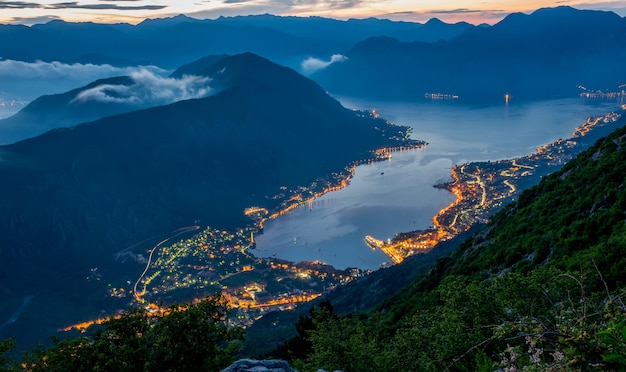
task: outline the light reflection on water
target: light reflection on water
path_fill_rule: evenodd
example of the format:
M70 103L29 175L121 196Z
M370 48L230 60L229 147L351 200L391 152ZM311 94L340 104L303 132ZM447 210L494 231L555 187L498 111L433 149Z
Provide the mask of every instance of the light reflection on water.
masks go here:
M253 253L262 257L275 257L297 262L319 260L339 268L358 267L365 269L377 269L381 263L389 261L382 252L370 249L363 241L368 234L380 239L391 239L395 233L427 228L432 224L431 219L442 208L454 201L453 195L445 190L435 189L433 185L450 179L451 166L471 161L494 160L526 155L542 145L560 138L569 138L575 128L589 116L604 114L619 107L616 102L600 102L593 104L583 104L579 99L569 99L496 106L466 106L456 102L430 102L416 103L359 101L348 98L338 98L347 108L376 109L380 116L396 124L411 126L413 130L412 138L425 140L430 144L423 149L394 153L390 161L358 166L348 188L327 194L279 218L266 222L264 232L256 238L257 248Z

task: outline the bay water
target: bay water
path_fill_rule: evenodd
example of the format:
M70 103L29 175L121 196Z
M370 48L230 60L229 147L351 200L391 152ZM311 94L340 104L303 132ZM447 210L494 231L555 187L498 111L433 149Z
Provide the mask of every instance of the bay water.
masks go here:
M340 269L351 267L373 270L390 263L382 251L370 249L363 240L367 234L383 240L392 238L396 233L426 229L432 225L432 218L441 209L454 201L454 196L446 190L433 188L433 185L450 180L450 170L453 165L474 161L498 160L526 155L533 152L540 146L561 138L569 138L576 127L584 122L587 117L600 115L620 109L620 102L611 101L583 101L577 98L545 101L476 106L466 105L458 101L385 102L360 100L347 97L337 97L346 108L375 110L380 116L395 124L412 127L412 138L428 141L428 145L421 149L393 153L391 160L358 166L348 187L325 195L284 215L265 223L264 232L256 238L256 248L252 253L261 257L275 257L295 262L306 261L321 261Z

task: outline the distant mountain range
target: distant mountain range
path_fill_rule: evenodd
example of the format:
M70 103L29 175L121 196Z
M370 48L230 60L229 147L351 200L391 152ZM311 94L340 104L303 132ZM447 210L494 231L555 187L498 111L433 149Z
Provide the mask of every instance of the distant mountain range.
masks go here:
M6 58L76 60L105 63L109 57L138 63L140 55L152 62L168 65L185 57L207 51L223 53L252 50L298 68L308 53L324 55L339 52L346 54L333 63L320 60L319 71L310 76L331 93L377 99L423 100L425 92L455 95L465 102L501 102L506 93L514 100L525 100L573 97L582 92L578 85L591 89L619 90L618 85L626 83L622 62L626 59L626 20L610 12L576 10L569 7L539 9L529 15L515 12L493 26L472 26L466 23L448 24L435 20L422 24L373 19L341 21L323 18L280 17L268 15L222 18L202 21L182 16L165 19L147 20L136 26L126 24L108 25L56 21L34 26L0 26L0 38L10 41L0 46L0 54ZM16 115L0 121L0 144L10 143L40 134L52 128L69 126L111 115L173 102L154 98L165 94L148 92L163 88L138 77L127 76L101 80L65 93L40 97ZM187 96L198 98L219 91L224 76L205 69L226 54L215 54L179 68L169 78L169 86L180 86ZM134 94L142 90L145 99L132 101L124 100L123 85ZM210 83L194 80L182 81L185 74L213 79ZM96 61L89 58L108 54L108 58ZM104 93L109 99L98 99L95 93ZM208 86L212 92L201 91Z
M58 20L31 26L0 25L0 56L5 59L28 61L36 60L121 65L153 64L168 68L211 54L252 52L294 68L306 57L314 56L320 58L343 52L356 43L369 37L385 35L407 41L421 40L432 41L451 38L474 26L466 23L448 24L435 20L425 24L374 19L342 21L317 17L281 17L270 15L263 15L239 17L223 17L213 20L199 20L180 15L172 18L146 20L138 25L120 24L72 23Z
M73 296L88 298L84 276L75 283L79 289L68 289L61 278L113 265L113 253L143 240L200 221L204 225L225 229L234 229L253 222L243 215L244 208L256 205L272 209L278 202L271 197L281 193L282 186L292 189L324 180L327 175L344 170L352 161L371 157L371 151L381 147L403 144L406 129L343 107L315 83L292 70L250 53L205 59L183 69L208 75L219 91L210 96L186 100L108 117L69 128L56 129L39 136L0 148L0 292L18 296L45 292L47 296L63 296L66 290ZM128 79L118 77L104 82L126 86ZM56 309L50 317L63 313Z
M618 85L626 83L626 73L621 66L626 57L626 20L610 12L579 10L568 7L539 9L529 15L519 13L511 14L492 27L475 27L450 40L428 43L419 41L407 42L386 36L371 38L357 44L346 55L348 59L315 73L312 77L331 92L372 98L422 100L425 93L453 94L466 101L502 101L507 92L513 99L528 100L576 96L581 91L576 87L580 85L593 89L618 89Z
M22 61L57 61L68 63L110 64L116 66L154 65L169 69L208 55L234 54L252 52L307 74L331 93L381 99L424 100L424 93L440 93L454 95L469 102L495 102L508 93L512 99L526 100L571 97L580 92L578 85L594 90L616 90L619 85L626 83L626 75L621 67L626 54L626 41L622 36L626 30L626 20L611 12L583 10L563 6L538 10L530 14L514 13L492 26L485 25L475 26L465 23L449 24L433 19L424 24L376 19L352 19L345 21L316 17L281 17L270 15L223 17L212 20L198 20L184 16L162 19L147 20L137 25L115 24L72 23L57 21L31 26L0 25L0 57ZM311 60L310 69L305 66Z
M30 100L43 94L17 115L0 121L0 144L7 144L40 134L52 128L65 127L111 115L154 106L165 102L152 100L129 102L118 99L77 101L77 96L88 90L102 89L106 85L116 85L119 95L122 84L133 90L148 90L134 77L112 77L103 71L97 76L104 78L77 89L72 89L90 80L82 80L80 84L69 85L58 76L75 74L81 76L78 70L90 70L84 65L141 66L159 66L168 70L208 55L220 56L252 52L304 73L312 73L301 65L309 58L323 66L334 55L339 56L358 42L373 36L385 35L405 41L432 41L454 37L475 26L465 23L449 24L433 19L424 24L374 19L352 19L344 21L318 17L282 17L267 15L224 17L213 20L198 20L181 15L163 19L149 19L137 25L119 24L76 23L56 21L30 26L0 25L0 61L23 61L28 63L0 66L0 96L28 98ZM30 71L32 75L43 75L39 82L15 72L19 68ZM63 71L56 71L59 66L46 65L45 62L63 63ZM171 77L181 80L183 73L177 70Z

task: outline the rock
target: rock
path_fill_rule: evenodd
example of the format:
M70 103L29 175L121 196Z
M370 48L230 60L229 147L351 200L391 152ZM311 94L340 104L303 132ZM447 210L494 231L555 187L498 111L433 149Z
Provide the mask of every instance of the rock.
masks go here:
M292 369L287 361L281 360L260 360L246 359L242 359L235 362L230 366L220 372L299 372L296 370Z

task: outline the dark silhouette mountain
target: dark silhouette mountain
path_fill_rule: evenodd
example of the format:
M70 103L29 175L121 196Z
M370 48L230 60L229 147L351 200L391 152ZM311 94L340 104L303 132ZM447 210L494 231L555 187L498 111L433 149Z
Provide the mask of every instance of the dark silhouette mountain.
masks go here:
M72 126L80 123L95 120L107 116L130 111L141 107L140 105L120 102L92 100L85 101L77 100L81 92L104 85L129 86L133 84L133 80L129 77L125 76L99 80L80 88L64 93L39 97L13 116L0 120L0 144L8 144L42 134L51 129Z
M244 208L254 205L272 208L279 202L271 198L281 192L280 186L291 188L308 185L344 168L354 160L371 157L370 150L403 142L405 128L388 125L384 120L365 117L343 107L314 82L289 69L249 53L220 59L214 67L224 78L221 91L214 95L108 117L69 128L52 130L40 136L0 148L0 256L0 282L5 293L45 293L49 297L70 295L73 299L58 304L85 303L89 286L82 278L69 286L63 280L96 267L102 270L113 265L113 253L147 238L160 235L199 220L205 225L232 230L251 222L243 214ZM55 309L48 317L47 327L58 327L62 311ZM93 306L104 306L90 304L83 310L93 314Z
M522 100L576 96L578 84L594 89L614 89L626 80L626 75L619 66L626 55L626 40L622 36L626 28L626 20L610 12L586 11L565 7L538 10L529 15L517 13L510 15L492 27L477 27L469 29L454 39L432 43L416 42L408 43L387 37L370 38L358 44L347 53L348 60L340 64L334 64L312 76L313 78L332 92L381 98L422 99L424 92L456 94L467 101L487 101L502 100L505 93Z
M199 20L184 16L160 19L149 19L137 25L123 24L70 23L58 20L29 27L23 26L0 25L0 37L3 41L0 50L1 58L28 61L103 62L118 65L153 64L169 68L209 54L234 54L249 51L296 68L303 59L309 56L327 57L333 54L343 52L359 41L372 36L387 35L408 41L448 39L473 26L465 23L450 25L435 25L373 19L340 21L316 17L281 17L264 15L254 16Z

